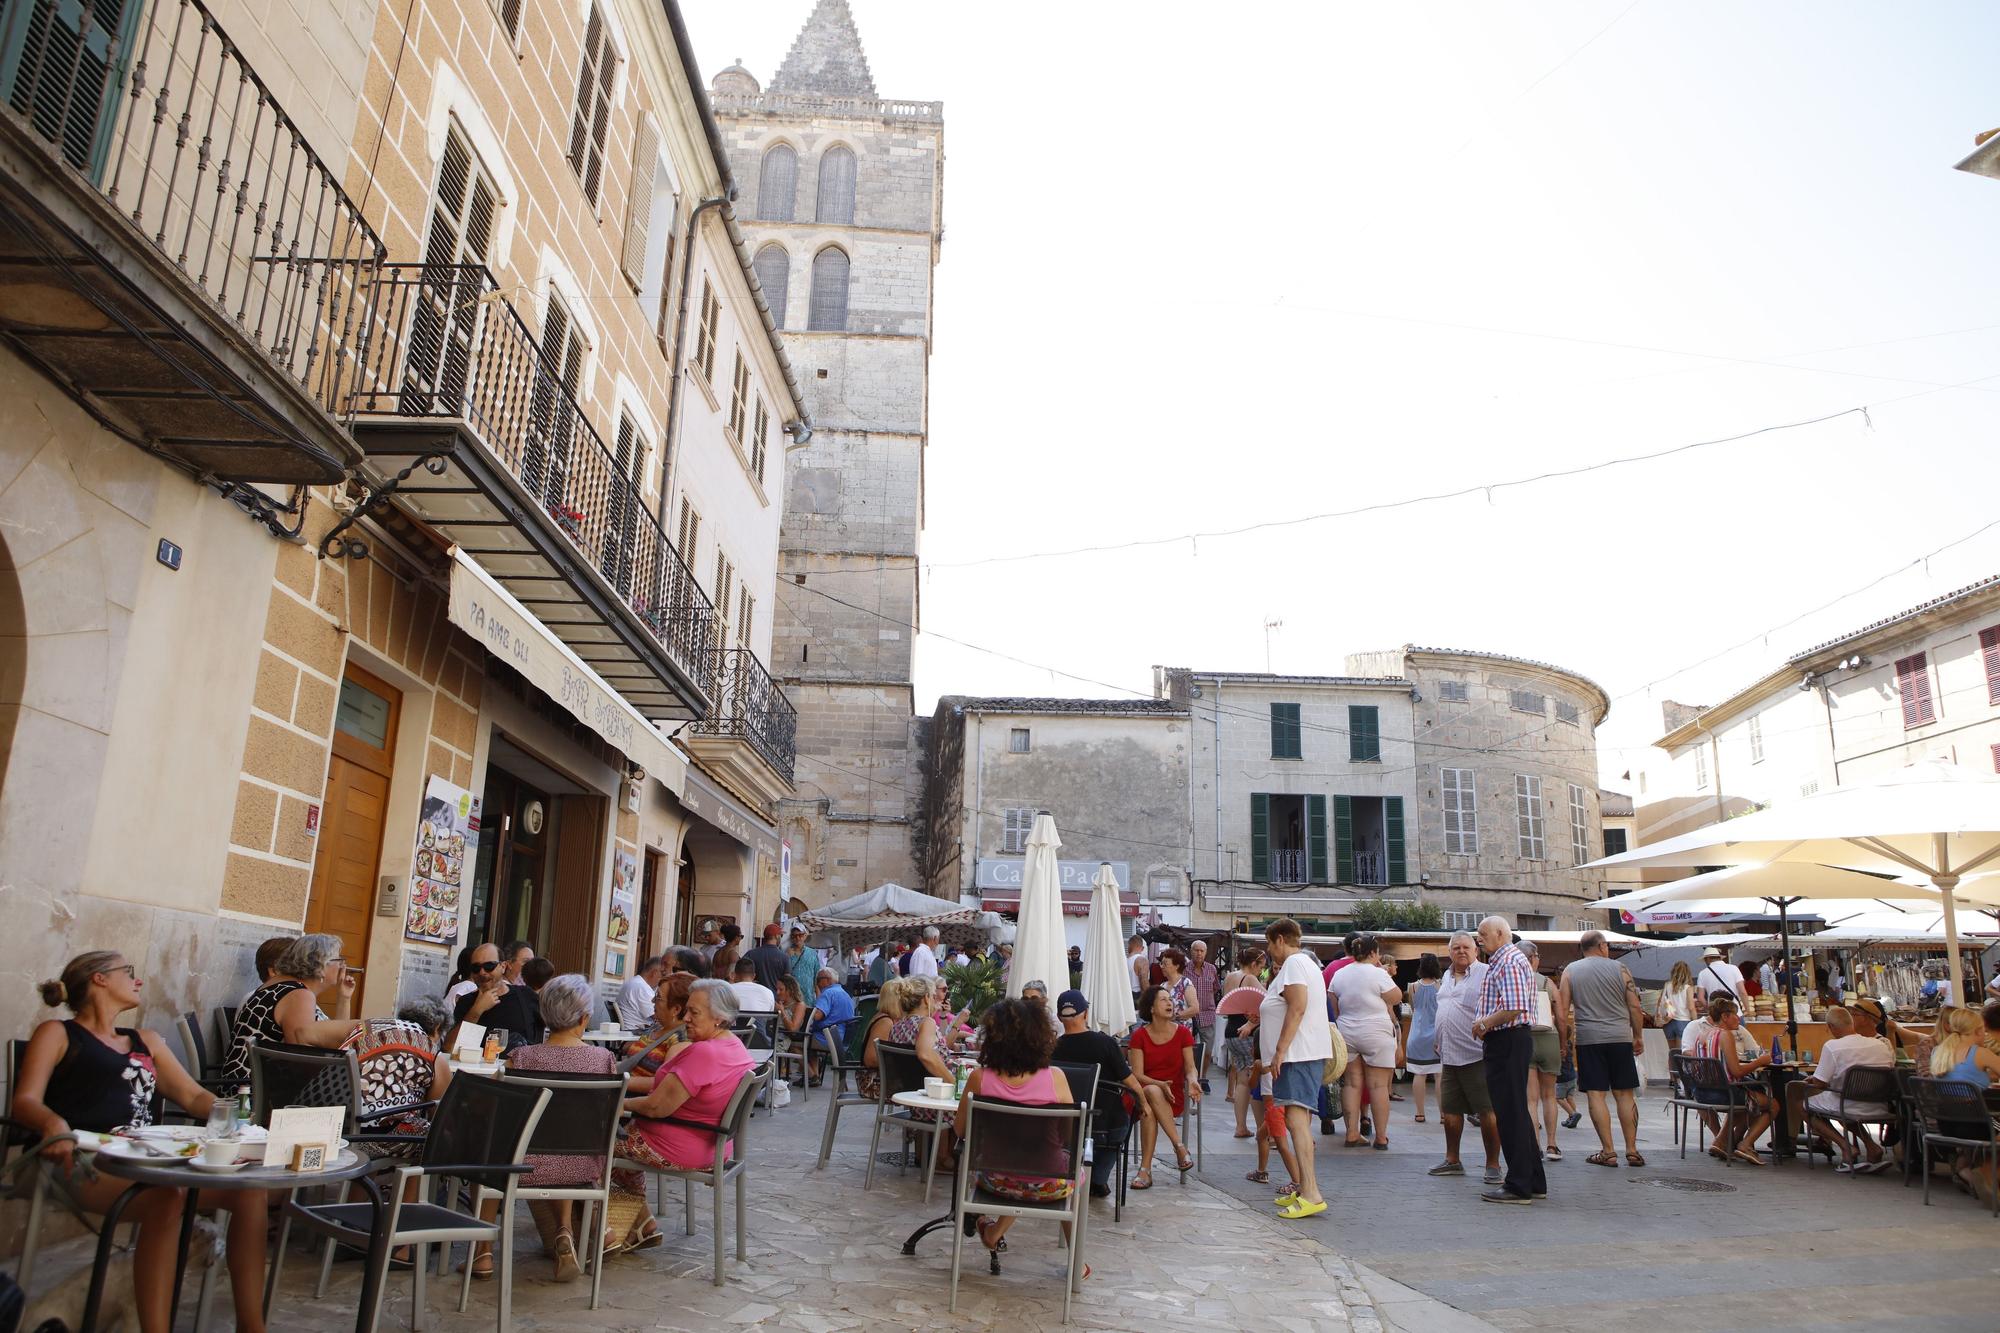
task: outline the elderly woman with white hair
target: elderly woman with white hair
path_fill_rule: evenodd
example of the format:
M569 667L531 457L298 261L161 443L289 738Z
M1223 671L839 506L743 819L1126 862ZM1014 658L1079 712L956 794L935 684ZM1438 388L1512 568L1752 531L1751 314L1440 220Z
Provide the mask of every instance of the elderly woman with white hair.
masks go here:
M318 1002L329 994L335 997L336 1011L344 1013L351 1005L357 982L347 969L341 937L330 934L306 934L293 941L276 959L270 980L248 995L238 1014L222 1076L228 1082L248 1082L251 1074L250 1047L258 1043L284 1043L333 1049L341 1047L361 1026L347 1018L329 1019Z
M547 981L539 995L539 1008L548 1031L543 1042L515 1049L507 1059L510 1074L549 1073L616 1078L616 1059L607 1048L585 1043L581 1036L591 1020L597 998L588 980L580 974L564 974ZM554 1261L556 1282L570 1282L582 1276L572 1231L573 1201L536 1202L529 1205ZM601 1178L602 1165L576 1155L547 1156L530 1153L523 1159L533 1170L520 1182L527 1188L560 1188L589 1185ZM473 1260L473 1276L480 1280L492 1276L493 1264L488 1245L479 1245ZM497 1201L489 1201L489 1211L497 1209Z
M733 1094L754 1065L752 1056L730 1029L739 1014L738 997L729 982L704 978L693 983L684 1014L687 1041L672 1052L656 1072L650 1094L626 1099L624 1106L635 1118L619 1142L617 1156L628 1161L677 1169L701 1169L712 1160L716 1133L692 1127L691 1123L719 1124ZM665 1239L646 1206L642 1172L622 1171L614 1175L606 1252L652 1248Z

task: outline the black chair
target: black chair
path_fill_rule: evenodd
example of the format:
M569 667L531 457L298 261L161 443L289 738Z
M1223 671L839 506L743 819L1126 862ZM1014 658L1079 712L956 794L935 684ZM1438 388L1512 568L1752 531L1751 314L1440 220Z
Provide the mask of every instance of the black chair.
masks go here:
M1896 1070L1884 1067L1852 1067L1843 1072L1837 1085L1832 1088L1837 1097L1838 1110L1826 1118L1836 1121L1860 1135L1868 1125L1881 1125L1886 1148L1889 1128L1899 1122L1896 1109L1902 1094ZM1807 1159L1810 1167L1811 1155L1808 1150Z
M502 1076L512 1085L547 1088L552 1098L530 1141L527 1152L538 1157L570 1157L589 1161L598 1166L598 1179L590 1185L549 1187L517 1183L514 1198L528 1202L583 1202L574 1234L592 1274L590 1309L598 1309L603 1263L604 1220L610 1207L611 1173L626 1086L623 1080L522 1071ZM473 1210L499 1192L480 1184L473 1190ZM466 1283L471 1281L471 1264L467 1264ZM460 1308L466 1308L463 1293Z
M205 1089L221 1096L231 1095L238 1085L223 1078L223 1061L210 1050L203 1035L200 1017L197 1011L188 1011L176 1017L176 1030L184 1054L187 1071Z
M497 1327L504 1333L510 1328L514 1206L518 1181L531 1170L522 1160L551 1099L550 1089L517 1081L464 1076L451 1082L439 1107L417 1165L400 1165L382 1178L363 1177L361 1184L370 1197L365 1202L306 1205L291 1197L285 1205L284 1221L368 1254L361 1298L366 1328L377 1326L391 1251L400 1245L414 1246L412 1328L418 1327L424 1313L428 1247L463 1242L491 1242L497 1260ZM477 1213L438 1203L405 1201L406 1187L416 1181L420 1193L441 1179L500 1194L501 1206L496 1222L481 1221ZM282 1247L272 1258L271 1284L275 1287L283 1256ZM466 1310L470 1293L461 1292L459 1311Z
M1683 1064L1695 1105L1700 1110L1722 1116L1729 1116L1748 1109L1747 1093L1742 1085L1730 1079L1724 1061L1712 1058L1686 1057ZM1723 1162L1728 1166L1733 1145L1724 1145ZM1721 1136L1719 1132L1715 1141L1720 1142ZM1706 1136L1706 1125L1701 1132Z
M858 1083L863 1068L858 1061L849 1059L843 1044L837 1041L822 1041L825 1060L823 1078L831 1080L827 1088L829 1095L820 1151L815 1170L823 1170L830 1158L840 1113L845 1107L877 1104L878 1099L860 1093ZM804 1048L802 1044L796 1052L803 1068Z
M715 1124L678 1116L660 1117L663 1122L708 1133L713 1141L712 1161L700 1167L666 1167L618 1158L616 1167L645 1172L657 1180L678 1179L686 1182L686 1228L689 1235L694 1233L693 1186L697 1183L708 1184L713 1190L714 1269L712 1281L715 1286L723 1285L724 1242L723 1219L723 1186L734 1180L736 1257L740 1263L747 1258L747 1230L745 1137L750 1110L763 1075L754 1069L745 1073Z
M1915 1076L1909 1080L1920 1131L1920 1155L1923 1167L1923 1201L1928 1206L1930 1189L1929 1150L1934 1145L1971 1153L1976 1161L1990 1157L2000 1163L2000 1137L1980 1087L1968 1081ZM2000 1218L2000 1195L1996 1195L1994 1215ZM1982 1138L1972 1136L1980 1125L1986 1130Z
M621 1076L628 1075L636 1069L663 1044L677 1033L684 1033L684 1027L671 1030L658 1032L643 1044L639 1050L619 1061L616 1067L617 1071Z
M1074 1094L1080 1088L1089 1088L1087 1100L1091 1107L1091 1151L1094 1160L1099 1154L1110 1153L1117 1155L1117 1177L1113 1195L1115 1221L1119 1220L1125 1198L1125 1185L1135 1121L1126 1114L1122 1084L1104 1084L1099 1082L1102 1071L1100 1066L1053 1062L1053 1067L1062 1069Z
M942 1140L950 1122L942 1116L927 1120L892 1100L899 1093L921 1091L928 1074L914 1047L877 1040L879 1094L874 1128L864 1180L864 1190L871 1188L881 1136L885 1126L895 1125L903 1132L906 1146L910 1136L930 1136L930 1146L925 1175L924 1201L928 1202ZM899 1174L908 1167L906 1151L899 1160Z
M1687 1067L1688 1056L1675 1050L1668 1055L1669 1093L1665 1108L1673 1120L1674 1141L1679 1147L1681 1159L1685 1159L1686 1145L1686 1123L1691 1114L1697 1117L1700 1111L1713 1109L1696 1099L1692 1077Z
M949 1308L954 1314L969 1217L976 1216L1034 1217L1069 1224L1068 1252L1062 1322L1069 1323L1071 1299L1080 1282L1087 1193L1083 1183L1082 1164L1090 1123L1089 1107L1082 1101L1044 1106L1031 1106L975 1095L969 1101L966 1138L961 1148L953 1200L954 1234ZM981 1183L989 1172L1070 1180L1072 1187L1062 1200L1025 1202L993 1194ZM999 1251L989 1251L989 1272L1000 1273Z

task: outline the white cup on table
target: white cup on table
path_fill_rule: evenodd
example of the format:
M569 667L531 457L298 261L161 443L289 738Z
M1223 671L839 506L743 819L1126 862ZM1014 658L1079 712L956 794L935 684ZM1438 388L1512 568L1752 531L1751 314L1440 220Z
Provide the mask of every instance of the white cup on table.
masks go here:
M232 1163L236 1160L239 1144L234 1138L214 1138L206 1141L201 1145L200 1156L203 1163L212 1167L222 1167Z

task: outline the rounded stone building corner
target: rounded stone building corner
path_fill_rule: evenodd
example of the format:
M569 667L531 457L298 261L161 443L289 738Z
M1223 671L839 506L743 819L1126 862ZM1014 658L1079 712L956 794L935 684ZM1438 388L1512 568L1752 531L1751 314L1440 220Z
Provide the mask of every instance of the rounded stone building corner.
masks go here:
M754 97L762 91L758 81L741 63L739 58L714 76L711 86L713 93Z

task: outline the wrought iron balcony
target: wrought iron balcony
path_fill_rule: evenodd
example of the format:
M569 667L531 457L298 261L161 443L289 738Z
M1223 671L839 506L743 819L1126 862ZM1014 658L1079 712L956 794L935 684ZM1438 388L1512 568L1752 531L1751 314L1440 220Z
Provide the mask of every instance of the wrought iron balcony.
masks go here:
M1304 849L1271 849L1269 853L1269 866L1266 883L1286 885L1308 883L1308 855Z
M0 335L109 427L207 477L231 481L326 482L339 478L358 455L342 427L353 344L382 245L326 165L201 0L0 0Z
M610 446L592 424L551 349L543 347L482 265L382 264L371 288L370 321L352 383L356 436L401 503L472 556L620 693L651 718L699 717L709 712L715 615L711 604L645 501L639 481L641 443L624 430Z
M796 750L797 714L794 706L755 655L744 648L713 650L711 654L714 706L710 714L693 727L696 737L734 737L746 743L789 788L793 775ZM694 742L699 756L702 748L699 739Z

